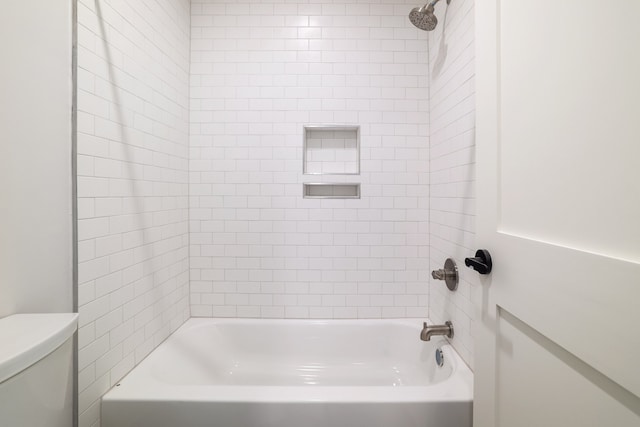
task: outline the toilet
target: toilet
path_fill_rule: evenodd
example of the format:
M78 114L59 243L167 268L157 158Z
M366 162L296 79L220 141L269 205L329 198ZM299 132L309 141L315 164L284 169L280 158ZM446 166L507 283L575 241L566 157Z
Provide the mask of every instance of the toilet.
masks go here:
M69 313L50 313L48 314L17 314L0 319L0 414L2 414L2 425L8 427L71 427L73 422L73 335L77 328L77 314Z

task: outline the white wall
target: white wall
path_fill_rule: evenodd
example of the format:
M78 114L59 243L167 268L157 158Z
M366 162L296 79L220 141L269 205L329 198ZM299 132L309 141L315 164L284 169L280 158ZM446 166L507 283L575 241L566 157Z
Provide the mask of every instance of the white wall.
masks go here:
M20 312L72 312L72 129L71 114L72 92L72 13L70 0L33 2L5 2L0 13L0 54L2 61L0 68L0 317Z
M474 0L453 0L448 7L444 1L436 5L436 13L439 20L438 27L429 35L430 101L430 216L430 270L442 268L447 257L454 257L460 273L460 283L457 292L450 292L442 281L430 280L430 319L439 323L451 319L455 328L454 346L469 365L473 367L473 310L471 286L479 286L478 273L464 266L464 258L474 255L477 248L475 240L475 172L474 25Z
M193 0L192 5L190 205L191 265L191 304L193 316L329 318L423 317L427 315L428 204L428 94L426 33L414 28L406 17L416 2L405 0L357 3L352 1L284 2L261 0L240 4L232 0ZM361 125L362 160L360 176L303 176L302 171L302 125L311 123L343 123ZM361 200L311 200L302 198L302 182L335 181L363 183Z
M79 292L80 316L79 349L79 406L81 427L99 424L100 397L188 318L188 114L190 16L188 0L80 0L78 7L79 32L78 111Z

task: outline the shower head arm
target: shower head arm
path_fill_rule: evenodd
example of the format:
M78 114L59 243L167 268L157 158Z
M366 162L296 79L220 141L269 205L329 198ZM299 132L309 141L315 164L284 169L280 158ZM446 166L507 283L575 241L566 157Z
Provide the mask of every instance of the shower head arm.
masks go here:
M422 9L423 10L429 7L433 8L440 0L432 0L432 1L424 5ZM446 0L447 5L449 5L451 1L452 0Z

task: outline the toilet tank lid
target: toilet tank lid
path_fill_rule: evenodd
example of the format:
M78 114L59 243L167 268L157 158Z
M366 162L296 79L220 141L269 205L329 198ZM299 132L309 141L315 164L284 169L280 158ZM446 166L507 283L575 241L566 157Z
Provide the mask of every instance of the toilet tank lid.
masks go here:
M0 319L0 383L34 364L55 350L74 334L77 328L77 313L47 313L45 314L16 314Z

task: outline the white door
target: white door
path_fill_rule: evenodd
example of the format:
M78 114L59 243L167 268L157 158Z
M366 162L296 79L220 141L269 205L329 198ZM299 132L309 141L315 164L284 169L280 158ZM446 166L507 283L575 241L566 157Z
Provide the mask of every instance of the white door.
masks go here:
M478 246L490 250L494 264L493 273L482 277L477 297L480 308L476 323L476 346L474 427L573 427L640 427L640 0L609 2L590 0L479 0L476 4L477 48L477 149Z

